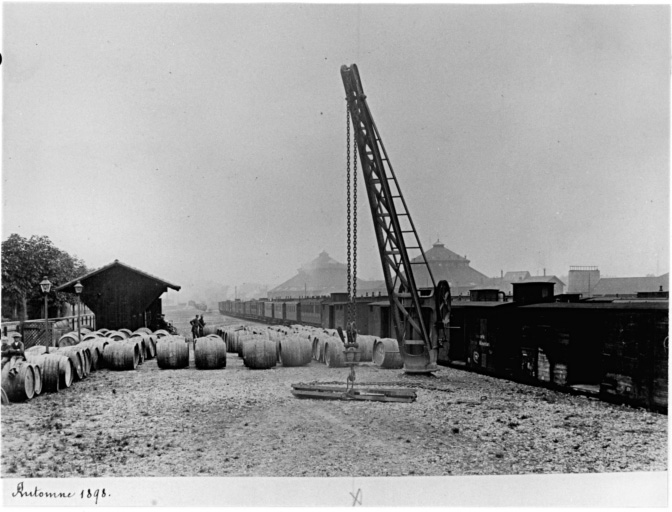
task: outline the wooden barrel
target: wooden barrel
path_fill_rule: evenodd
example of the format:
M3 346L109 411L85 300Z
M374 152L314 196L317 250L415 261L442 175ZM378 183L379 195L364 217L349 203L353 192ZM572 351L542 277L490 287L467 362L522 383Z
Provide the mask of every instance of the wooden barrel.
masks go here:
M122 341L126 339L128 339L129 336L125 333L120 331L109 331L105 336L110 339L112 339L118 341Z
M159 329L153 333L156 337L157 339L169 336L171 336L171 335L168 331L161 329Z
M314 342L314 353L313 357L314 357L316 361L324 363L325 361L324 357L325 343L327 339L332 337L324 334L315 337L316 342Z
M76 372L73 364L71 359L65 356L60 356L58 365L59 371L59 388L68 388L72 385L74 381L74 377Z
M210 336L196 338L194 348L194 360L197 369L218 369L226 367L226 346L222 339L216 335L208 335Z
M312 343L310 339L296 335L294 336L290 336L278 343L279 349L279 359L284 367L290 367L303 366L309 364L312 358Z
M117 342L119 343L110 343L105 347L104 356L105 366L112 370L119 371L136 370L140 358L139 347L138 343Z
M70 332L65 334L58 339L57 346L60 347L71 346L75 345L79 343L79 337L77 332Z
M205 336L211 334L216 334L217 332L218 327L215 325L206 325L203 329L203 335Z
M56 330L69 330L72 328L69 320L60 320L53 323L53 329Z
M31 361L34 356L42 355L57 356L59 375L59 388L66 388L70 387L75 379L76 370L74 361L78 360L74 355L71 357L57 349L53 347L49 347L47 352L47 347L34 346L25 351L26 358Z
M344 367L344 358L343 351L345 350L344 345L340 338L335 336L331 336L325 341L324 358L325 362L328 367Z
M77 347L63 347L56 349L57 353L67 356L70 360L75 371L72 379L76 381L85 378L84 372L83 363L82 357L80 351L75 348Z
M27 363L33 368L34 378L34 396L40 395L43 389L43 385L42 372L40 365L37 363L31 362Z
M373 357L373 350L375 343L380 339L374 336L366 335L357 335L356 340L357 344L359 345L358 349L360 352L360 362L371 362Z
M96 371L93 365L93 358L91 352L91 348L87 346L83 347L82 347L85 358L86 366L86 371L87 377L92 371Z
M10 374L10 370L11 362L7 363L2 369L1 387L4 389L10 402L21 402L32 399L35 393L35 379L33 367L26 361L18 361L15 365L18 371L16 374Z
M251 340L259 339L258 335L246 332L246 333L238 335L237 344L237 352L239 357L244 358L243 347L245 342Z
M132 335L133 334L131 330L126 328L120 328L122 329L118 329L118 332L125 334L127 338L130 338Z
M24 351L26 355L30 353L30 354L39 355L43 354L47 351L47 347L40 345L36 345L34 346L29 348ZM56 350L54 347L50 347L50 351L52 351L56 352Z
M80 327L80 331L82 335L83 336L92 332L91 329L90 329L86 327Z
M111 332L107 329L103 328L96 330L95 332L103 336L104 336L109 332Z
M178 369L188 367L189 363L189 349L184 336L166 336L158 339L156 346L156 355L159 368L166 369Z
M255 339L249 340L245 343L246 347L244 361L246 366L251 369L269 369L277 365L277 352L276 343L262 337L258 337Z
M138 365L144 364L146 350L145 347L144 340L137 338L130 338L123 341L121 343L129 344L137 346L138 354Z
M97 338L84 341L79 345L89 349L90 365L91 371L95 371L98 370L104 366L103 355L105 346L109 344L109 340L105 338Z
M106 337L101 334L97 333L89 333L87 334L82 336L83 343L85 341L100 339L107 339Z
M381 338L375 343L373 351L373 361L378 367L389 369L398 369L403 368L403 360L399 349L397 340L390 338Z
M61 369L65 374L67 371L67 379L71 385L72 379L71 362L66 356L58 354L47 354L37 355L26 352L26 358L30 363L38 365L41 372L42 386L42 390L46 392L58 392L60 388L61 379Z
M146 327L142 327L137 329L136 329L133 334L144 334L151 335L152 333L151 329L150 329Z
M138 339L142 340L144 357L146 359L153 359L156 355L156 339L153 334L135 333L129 339Z

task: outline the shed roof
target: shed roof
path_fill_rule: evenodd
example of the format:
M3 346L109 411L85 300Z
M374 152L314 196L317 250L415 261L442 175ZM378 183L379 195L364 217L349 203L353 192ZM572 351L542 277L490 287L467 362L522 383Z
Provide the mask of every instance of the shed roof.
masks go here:
M74 293L74 285L79 281L84 281L94 276L104 272L116 266L125 268L133 272L158 282L177 291L180 291L181 287L154 276L129 265L123 263L118 260L114 260L114 262L86 274L70 281L54 289L54 290L65 292Z
M658 291L662 285L664 291L669 291L669 272L660 276L654 277L650 276L646 277L601 278L597 283L592 291L592 295L614 295L635 294L638 292L647 292Z

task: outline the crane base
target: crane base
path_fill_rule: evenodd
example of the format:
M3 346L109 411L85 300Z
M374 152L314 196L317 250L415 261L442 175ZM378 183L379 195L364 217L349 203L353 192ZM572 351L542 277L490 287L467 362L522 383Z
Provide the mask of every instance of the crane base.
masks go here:
M351 388L347 389L342 386L312 385L292 384L292 393L296 398L302 398L336 400L362 400L392 402L402 402L409 403L415 401L417 395L415 389L403 388Z

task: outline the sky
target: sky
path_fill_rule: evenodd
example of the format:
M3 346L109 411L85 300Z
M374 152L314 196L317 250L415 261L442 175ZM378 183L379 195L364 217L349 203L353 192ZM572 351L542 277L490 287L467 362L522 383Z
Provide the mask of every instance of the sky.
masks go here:
M11 234L48 236L56 246L98 268L116 259L185 288L206 281L233 286L252 281L276 287L324 250L339 261L346 262L346 113L340 65L357 63L369 106L425 249L438 239L489 277L516 270L565 276L572 265L597 265L603 275L628 277L669 272L670 6L507 5L143 4L100 4L4 3L2 30L2 240ZM358 231L358 277L383 279L365 191L360 173Z

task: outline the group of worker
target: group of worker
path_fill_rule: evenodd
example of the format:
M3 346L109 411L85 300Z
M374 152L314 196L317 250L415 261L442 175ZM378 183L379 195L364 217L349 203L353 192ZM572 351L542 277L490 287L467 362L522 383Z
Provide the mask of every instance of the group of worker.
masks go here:
M190 321L192 337L195 341L196 338L203 337L205 322L202 315L196 315L195 318Z

